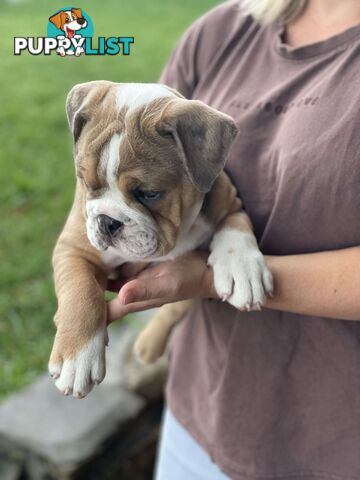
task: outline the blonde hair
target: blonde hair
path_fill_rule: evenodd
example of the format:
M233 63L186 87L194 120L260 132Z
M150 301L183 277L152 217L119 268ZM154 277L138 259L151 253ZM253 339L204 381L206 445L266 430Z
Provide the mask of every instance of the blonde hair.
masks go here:
M270 23L277 20L281 20L285 23L289 22L301 13L307 2L307 0L241 0L241 7L245 13L252 15L256 19L264 23Z

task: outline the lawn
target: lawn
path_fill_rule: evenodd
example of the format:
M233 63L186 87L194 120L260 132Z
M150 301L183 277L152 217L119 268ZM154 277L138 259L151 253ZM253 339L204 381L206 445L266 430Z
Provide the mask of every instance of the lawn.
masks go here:
M218 2L214 0L105 0L101 2L92 0L74 6L84 7L94 23L94 36L135 36L131 56L64 58L49 56L13 55L13 36L42 36L46 34L47 18L62 5L57 2L41 0L8 1L0 0L0 183L0 201L2 208L0 233L0 399L32 381L46 366L54 332L52 320L56 305L53 289L50 262L52 248L66 217L73 196L74 176L70 137L65 119L64 104L66 93L76 83L97 79L105 79L122 82L133 81L143 82L156 81L163 65L182 31L195 19Z

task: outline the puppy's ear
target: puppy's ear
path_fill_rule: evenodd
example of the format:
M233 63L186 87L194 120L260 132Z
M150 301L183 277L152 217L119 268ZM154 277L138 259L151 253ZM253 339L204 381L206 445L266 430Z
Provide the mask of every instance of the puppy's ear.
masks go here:
M156 128L161 135L170 136L175 143L183 163L185 170L195 187L200 191L205 193L210 190L213 183L225 165L226 157L230 147L238 132L237 128L232 118L214 109L199 101L182 99L176 99L169 102L161 114L160 120Z
M77 18L81 18L83 17L82 12L82 10L77 8L73 8L72 10L71 8L71 12L75 14Z
M62 11L61 11L56 14L50 17L49 20L49 21L55 25L57 29L61 30L64 23L64 18L66 15L66 13Z
M107 93L109 89L113 84L111 82L103 81L94 81L81 84L75 85L68 94L66 102L66 111L69 125L73 135L74 143L77 142L86 123L89 119L94 108L99 105Z

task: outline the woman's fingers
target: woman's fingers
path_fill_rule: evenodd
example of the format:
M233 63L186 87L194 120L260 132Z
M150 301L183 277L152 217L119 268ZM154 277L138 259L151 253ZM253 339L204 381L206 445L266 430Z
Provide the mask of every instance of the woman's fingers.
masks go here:
M136 279L128 280L125 284L123 280L117 281L109 281L108 288L114 288L114 291L118 285L120 289L118 296L107 304L108 319L108 323L121 318L127 314L161 306L165 303L169 303L177 300L176 295L178 291L179 279L174 275L169 274L164 267L164 263L147 269L140 272Z
M189 298L203 298L216 297L213 285L212 271L207 265L207 256L206 252L193 252L173 261L169 261L150 266L136 275L136 278L129 280L124 284L109 283L111 287L121 286L118 297L108 303L108 321L109 323L124 316L129 313L148 309L160 306L166 303L170 303Z
M178 295L179 285L179 279L173 276L165 274L161 275L154 275L149 278L139 277L126 283L121 289L118 296L121 303L124 305L136 302L145 301L150 301L156 299L163 298L171 300Z

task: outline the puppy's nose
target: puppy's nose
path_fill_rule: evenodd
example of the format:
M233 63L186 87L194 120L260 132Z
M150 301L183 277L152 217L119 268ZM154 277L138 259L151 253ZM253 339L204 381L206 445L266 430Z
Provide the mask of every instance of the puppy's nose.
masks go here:
M77 22L79 25L83 25L85 23L85 19L83 18L79 18L78 17Z
M99 229L102 234L106 234L112 236L118 231L123 224L119 221L108 216L103 214L102 214L97 217L97 220L99 228Z

